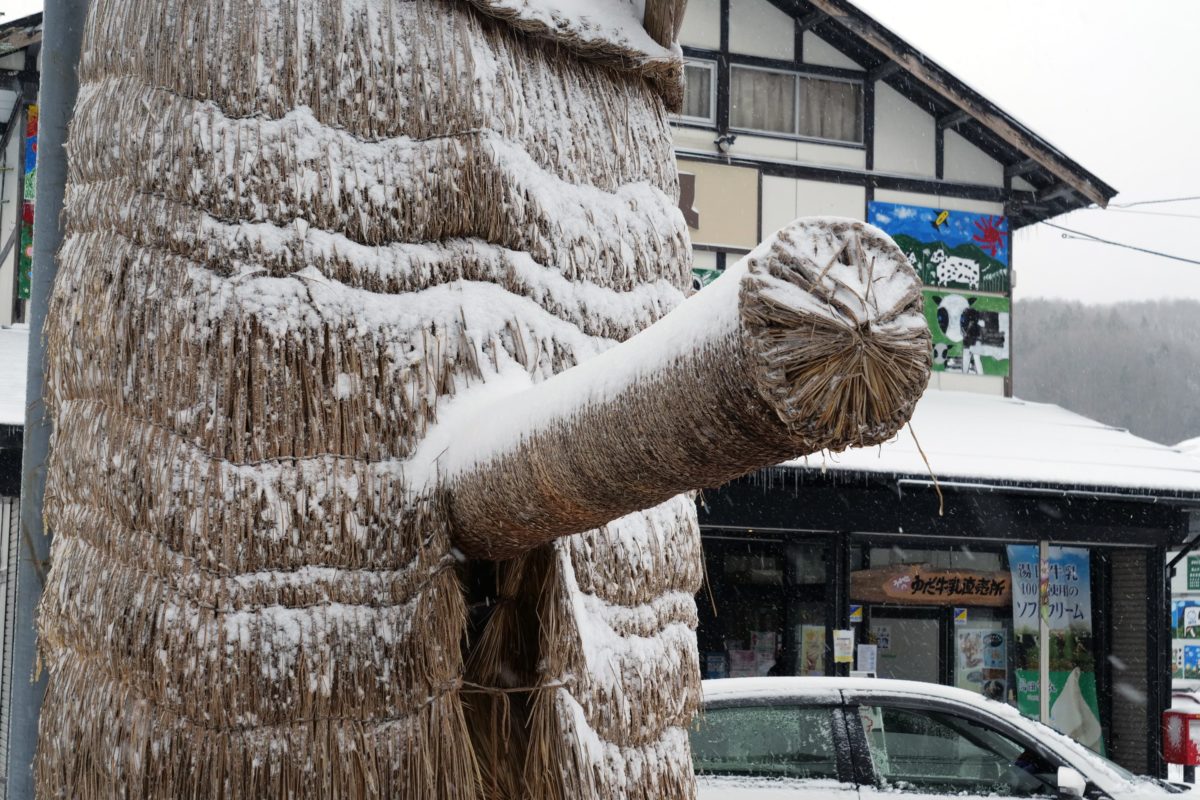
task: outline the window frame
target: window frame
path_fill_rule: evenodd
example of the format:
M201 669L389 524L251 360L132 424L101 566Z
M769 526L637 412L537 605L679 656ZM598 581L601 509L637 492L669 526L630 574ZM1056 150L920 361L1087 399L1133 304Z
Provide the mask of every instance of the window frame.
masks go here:
M813 72L802 69L792 69L763 65L730 58L724 77L729 87L729 130L736 132L795 141L800 141L864 149L866 136L866 78L857 78ZM732 73L735 68L791 75L796 78L794 86L794 132L790 133L738 126L732 122L735 101L732 91ZM858 138L854 140L834 139L801 134L801 111L800 92L802 80L817 80L851 84L859 87L858 100L859 121Z
M771 707L785 706L800 709L821 709L830 713L837 776L837 780L849 788L855 788L858 782L855 761L851 754L850 746L853 741L848 731L847 718L841 695L812 694L793 694L766 695L749 697L719 698L704 703L696 719L701 719L709 710L732 708Z
M1090 790L1094 785L1090 777L1075 764L1068 761L1059 754L1036 739L1032 739L1017 727L1007 724L1005 720L982 712L972 707L936 698L911 695L890 695L882 693L846 693L844 715L850 746L863 756L853 759L854 780L861 786L883 789L882 779L876 773L859 712L859 706L879 706L920 713L936 712L958 717L991 729L1031 750L1056 768L1065 766L1080 772L1087 782ZM906 793L902 791L896 794L901 799Z
M671 115L673 121L688 125L716 129L717 119L718 83L720 79L719 63L716 59L690 57L685 56L683 60L685 80L686 80L686 67L693 66L706 68L710 75L709 90L709 104L710 116L706 118L693 116L682 113Z

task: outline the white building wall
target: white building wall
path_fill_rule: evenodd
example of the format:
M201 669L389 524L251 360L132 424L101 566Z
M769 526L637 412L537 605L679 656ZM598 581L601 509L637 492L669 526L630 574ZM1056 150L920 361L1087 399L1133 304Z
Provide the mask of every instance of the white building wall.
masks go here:
M936 172L935 145L935 123L934 118L886 84L880 81L875 83L875 121L874 166L876 171L933 178Z
M861 70L862 67L827 42L809 30L803 34L802 53L804 63L816 65L856 70Z
M945 130L944 135L944 148L943 175L946 180L972 183L991 186L1004 187L1003 164L992 158L953 130Z
M795 27L793 18L765 0L730 0L730 51L738 53L791 61L795 56Z
M827 182L764 176L762 180L762 220L760 237L764 238L798 217L811 216L838 216L864 220L866 196L864 187L837 184Z
M720 49L720 0L689 0L680 32L679 41L681 45L713 50Z

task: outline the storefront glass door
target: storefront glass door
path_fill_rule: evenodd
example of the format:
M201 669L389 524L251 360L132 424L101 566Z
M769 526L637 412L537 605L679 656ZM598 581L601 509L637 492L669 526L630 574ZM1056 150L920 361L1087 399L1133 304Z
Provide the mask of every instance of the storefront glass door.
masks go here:
M941 651L942 627L938 611L929 609L890 609L882 607L874 607L869 610L869 641L877 646L877 677L921 681L937 683L941 681L939 666L939 655Z

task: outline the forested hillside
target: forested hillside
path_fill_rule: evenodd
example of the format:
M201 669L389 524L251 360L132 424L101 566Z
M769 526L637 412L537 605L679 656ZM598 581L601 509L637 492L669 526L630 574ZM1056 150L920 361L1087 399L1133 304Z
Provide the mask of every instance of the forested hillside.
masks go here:
M1200 435L1200 301L1182 301L1126 303L1113 306L1087 306L1074 302L1047 300L1021 300L1015 306L1013 315L1014 393L1021 398L1051 402L1087 416L1125 428L1142 437L1169 444Z

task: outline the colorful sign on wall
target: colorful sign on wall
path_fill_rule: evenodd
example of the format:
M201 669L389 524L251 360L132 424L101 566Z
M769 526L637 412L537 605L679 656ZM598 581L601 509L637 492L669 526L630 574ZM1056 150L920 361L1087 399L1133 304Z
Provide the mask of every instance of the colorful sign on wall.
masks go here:
M1010 288L1009 230L1007 217L890 203L872 202L868 208L868 222L882 229L894 239L906 255L925 285L979 292L1008 293Z
M931 331L933 344L933 370L966 374L1008 376L1010 369L1010 300L1006 297L976 295L942 291L924 290L925 314Z
M29 105L27 109L27 117L25 145L21 228L20 233L20 247L18 256L17 290L19 299L30 299L30 282L33 254L33 232L36 176L38 117L38 105Z
M1052 726L1098 752L1104 752L1096 684L1090 589L1090 562L1088 549L1050 546L1045 614L1049 628L1050 721ZM1013 584L1013 621L1018 709L1025 715L1037 719L1040 714L1039 658L1040 579L1038 547L1033 544L1007 547Z

